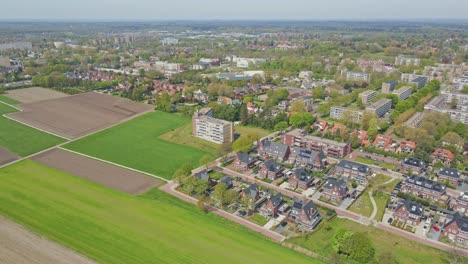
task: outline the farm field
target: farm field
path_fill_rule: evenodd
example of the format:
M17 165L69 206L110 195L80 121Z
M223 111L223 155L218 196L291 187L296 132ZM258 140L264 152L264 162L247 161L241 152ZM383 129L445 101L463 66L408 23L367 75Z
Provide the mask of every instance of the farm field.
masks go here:
M110 96L94 92L87 93L47 100L39 101L17 105L24 112L12 113L7 116L27 124L58 135L67 138L73 139L90 133L117 123L138 114L152 110L152 106L135 102L122 98Z
M61 143L65 141L61 138L57 137L16 122L3 116L4 114L17 112L17 110L0 102L0 146L20 156L27 156Z
M27 263L32 264L54 263L59 264L92 264L93 262L85 257L45 238L38 235L11 221L0 216L0 239L1 243L0 252L0 263L19 264Z
M116 191L29 160L25 160L0 170L0 213L37 233L41 234L101 263L219 263L220 259L224 263L257 263L318 263L318 261L285 248L244 227L212 214L206 214L195 207L156 189L137 197Z
M50 89L38 87L32 87L28 88L9 90L6 92L6 96L14 100L24 103L30 103L38 101L67 97L69 95L59 92Z
M143 174L93 159L76 154L66 150L56 148L43 153L42 153L31 158L33 160L45 165L74 175L114 189L132 194L140 194L160 184L162 182L155 178Z
M71 150L109 161L163 177L167 179L171 179L175 170L184 164L190 163L196 166L201 165L200 160L205 156L214 157L213 153L201 150L191 146L178 144L161 139L160 136L170 131L172 131L188 123L189 119L182 116L157 111L146 114L124 123L76 141L66 145L64 147Z
M333 243L333 238L337 231L341 229L357 232L366 232L369 236L376 251L376 260L384 253L391 252L396 259L397 263L414 264L420 263L433 264L448 263L445 258L445 254L441 251L407 239L377 228L360 224L346 219L335 218L325 224L329 226L326 228L323 227L311 234L308 238L304 237L294 238L287 241L313 251L323 256L331 256L334 252L332 247Z

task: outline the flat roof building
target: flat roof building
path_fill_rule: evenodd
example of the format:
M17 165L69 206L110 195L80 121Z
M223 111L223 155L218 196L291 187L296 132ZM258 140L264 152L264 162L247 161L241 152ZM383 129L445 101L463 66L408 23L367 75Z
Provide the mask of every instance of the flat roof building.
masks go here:
M370 102L374 99L377 94L377 92L373 90L367 90L367 91L360 93L359 96L361 99L363 104L370 104Z
M212 117L214 111L210 108L203 108L193 114L192 119L192 131L193 135L199 138L212 142L219 144L228 143L232 142L234 138L234 127L232 122L227 121L219 119Z
M391 109L392 101L392 100L387 98L383 98L376 102L366 108L366 111L370 111L375 113L378 117L382 117L383 116Z
M408 86L404 86L392 92L392 93L397 95L398 96L400 101L405 100L412 94L412 87Z
M396 80L392 80L382 83L382 90L381 88L382 93L387 94L388 94L395 90L398 83Z

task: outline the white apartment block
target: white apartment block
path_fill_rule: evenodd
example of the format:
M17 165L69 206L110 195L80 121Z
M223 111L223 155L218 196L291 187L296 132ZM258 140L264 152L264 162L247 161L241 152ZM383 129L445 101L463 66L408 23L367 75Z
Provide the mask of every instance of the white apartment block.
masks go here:
M360 123L362 119L363 115L363 111L353 110L344 107L334 106L330 108L330 117L338 120L342 118L344 113L348 112L352 117L353 118L353 122L358 123Z
M347 73L346 71L346 80L351 81L369 81L370 77L371 76L367 73L363 72L352 72L348 71Z
M219 144L228 143L232 142L234 137L234 126L232 122L227 121L219 119L212 117L214 111L210 108L204 108L194 113L192 117L192 131L193 135L199 138L212 142Z

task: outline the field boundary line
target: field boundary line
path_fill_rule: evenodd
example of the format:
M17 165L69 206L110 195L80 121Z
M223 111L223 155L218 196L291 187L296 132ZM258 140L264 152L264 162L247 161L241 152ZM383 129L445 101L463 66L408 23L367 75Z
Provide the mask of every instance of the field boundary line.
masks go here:
M85 154L68 149L59 146L56 148L66 151L85 157L92 159L109 164L126 169L139 173L144 174L148 176L162 180L165 182L169 182L170 180L155 175L147 172L142 171L129 167L116 163L106 160L95 157Z
M64 139L68 141L71 141L71 139L57 134L53 133L37 127L31 125L21 121L15 119L11 117L7 116L7 114L4 114L3 117L21 124L35 129L48 134L51 135Z
M13 105L12 105L0 100L0 103L4 104L17 110L21 112L23 112L23 110Z

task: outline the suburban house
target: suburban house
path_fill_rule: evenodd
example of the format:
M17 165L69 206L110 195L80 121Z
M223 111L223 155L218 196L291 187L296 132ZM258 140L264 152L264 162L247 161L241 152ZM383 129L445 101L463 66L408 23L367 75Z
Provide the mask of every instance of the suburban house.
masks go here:
M436 201L442 204L447 204L449 198L446 194L446 186L432 180L422 177L413 175L407 177L405 181L402 184L401 188L401 192L409 194L420 198L425 199Z
M321 196L334 202L335 203L339 203L346 197L348 189L346 183L343 179L338 179L331 177L329 177L325 183L322 188L323 188L322 194Z
M209 173L206 169L204 170L203 170L194 174L195 178L198 180L204 180L208 181L210 185L214 184L214 183L210 176L209 177Z
M439 161L446 165L450 165L454 158L454 154L450 151L446 149L441 148L437 148L432 154L432 156L434 160L434 162Z
M241 171L246 171L252 168L254 165L256 161L256 159L252 157L247 153L249 152L238 152L236 155L236 157L233 163L235 168Z
M301 200L296 200L294 203L289 217L299 225L302 230L309 231L315 228L320 222L322 218L321 218L320 214L312 200L309 200L306 204Z
M460 177L461 177L461 172L454 168L441 168L437 174L438 180L439 182L443 182L447 181L451 184L455 186L458 186L462 181Z
M281 193L277 193L277 194L270 197L268 199L264 206L259 209L259 213L264 216L269 217L274 217L276 216L278 212L278 208L285 202Z
M374 146L378 148L385 149L392 143L391 137L380 134L378 134L375 139L373 143Z
M411 158L404 158L404 159L401 164L401 170L405 172L410 172L418 174L424 173L427 167L427 164L419 159L410 157Z
M287 160L290 154L290 150L288 146L284 144L271 141L267 139L261 140L258 149L259 154L260 154L265 158L272 157L270 158L277 159L283 161Z
M341 160L334 168L333 170L333 174L337 175L354 180L362 184L367 184L369 179L371 170L369 166L363 164L350 161L346 160Z
M424 207L420 204L413 202L412 202L410 198L407 198L407 199L396 207L393 214L395 221L398 221L403 222L409 225L414 226L418 225L420 222L424 212Z
M289 163L310 168L323 168L327 163L325 154L321 151L314 151L299 147L294 147L290 148L292 149L291 153L289 157Z
M315 136L307 135L305 131L301 129L295 129L283 135L283 143L291 147L296 146L307 149L315 151L321 151L327 156L338 158L342 158L351 152L351 144L349 143L339 142Z
M445 224L443 230L443 235L447 237L448 237L448 239L454 242L459 246L468 247L468 219L461 216L463 215L459 214L458 212L454 214L452 219Z
M265 178L267 178L273 180L277 179L280 176L283 169L283 167L275 162L273 159L268 159L270 160L266 160L261 166L259 172L260 177Z
M414 151L416 147L416 142L406 140L402 140L396 152L399 153L403 153L412 154Z
M229 189L233 188L233 186L232 177L231 177L227 175L223 176L219 181L220 183L224 183L226 185L227 189Z
M323 120L317 120L315 124L313 125L317 127L320 132L325 133L326 133L328 129L328 125L327 121Z
M310 174L306 172L304 168L295 168L293 169L288 181L291 189L295 189L300 188L298 189L306 190L310 187L311 187L314 180L314 177Z
M251 185L243 190L242 189L241 196L244 197L249 197L253 202L257 202L260 198L260 190L257 184L253 184Z
M461 194L457 199L453 199L451 200L449 205L452 209L461 213L461 214L468 215L468 194L462 193Z

